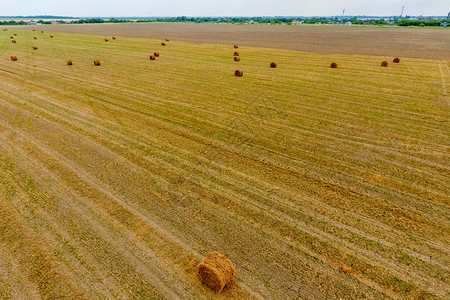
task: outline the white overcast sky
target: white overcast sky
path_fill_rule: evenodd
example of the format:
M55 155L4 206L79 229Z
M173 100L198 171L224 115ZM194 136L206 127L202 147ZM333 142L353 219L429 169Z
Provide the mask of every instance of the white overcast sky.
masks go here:
M132 16L140 17L145 16L330 16L341 15L345 7L345 15L363 15L384 16L399 15L404 4L405 8L404 15L436 15L440 16L447 15L450 9L450 0L309 0L182 0L44 0L0 0L0 16L23 15L53 15L87 17L92 17L96 16L103 17L113 16L117 17Z

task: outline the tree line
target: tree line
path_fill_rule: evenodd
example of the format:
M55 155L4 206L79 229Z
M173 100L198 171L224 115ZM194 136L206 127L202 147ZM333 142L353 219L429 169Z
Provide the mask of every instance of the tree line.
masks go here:
M387 22L385 18L368 18L346 17L342 18L334 17L310 17L306 18L296 17L193 17L179 16L181 17L147 18L124 18L120 19L112 18L87 18L67 20L50 21L49 18L37 20L36 23L43 24L51 24L55 22L60 24L71 23L75 24L98 23L104 23L153 22L180 22L203 23L232 23L237 24L249 23L272 24L285 24L290 25L295 23L312 24L344 24L349 22L353 25L384 25L413 26L438 26L450 24L450 19L426 19L419 20L407 18L390 18ZM22 20L18 21L14 20L0 20L0 25L29 25L28 21Z

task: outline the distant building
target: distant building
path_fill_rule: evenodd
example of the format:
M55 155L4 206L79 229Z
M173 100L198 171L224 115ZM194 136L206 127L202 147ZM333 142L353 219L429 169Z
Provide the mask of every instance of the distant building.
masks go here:
M352 24L352 22L348 21L344 24L347 26L351 26Z
M37 22L35 20L31 20L27 23L30 25L35 25Z
M292 24L303 24L303 21L295 20L294 21L293 19Z

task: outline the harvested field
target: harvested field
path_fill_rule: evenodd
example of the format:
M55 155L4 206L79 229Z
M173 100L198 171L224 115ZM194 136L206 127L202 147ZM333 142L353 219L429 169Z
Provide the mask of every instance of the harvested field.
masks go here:
M124 24L54 25L48 26L49 30L61 32L92 34L107 36L115 34L125 37L163 39L168 35L174 40L196 43L220 44L274 48L326 54L354 54L369 55L396 56L450 60L450 52L447 47L450 43L450 37L449 30L442 28L411 28L328 26L324 25L308 26L239 25L223 24L148 23L142 24ZM27 28L39 28L30 26Z
M450 235L450 170L449 107L450 73L448 61L412 58L396 52L402 62L382 69L380 61L392 61L394 56L332 55L276 50L276 61L281 67L271 71L267 64L274 59L273 49L249 47L239 41L239 49L246 57L238 65L246 74L240 79L232 75L237 65L230 57L232 45L195 44L178 41L174 34L163 33L158 39L125 38L120 32L106 34L120 37L109 44L97 36L51 32L56 37L33 40L32 30L17 31L21 43L11 44L7 32L0 31L0 299L6 299L315 299L449 299ZM197 265L212 250L228 256L235 268L235 280L218 295L200 282ZM158 63L148 61L149 50L161 53ZM161 47L161 39L167 36L171 39L169 46ZM92 62L99 59L103 65L96 68ZM329 62L336 62L340 67L332 70ZM10 56L15 54L20 59L12 63ZM76 63L67 67L68 57ZM35 43L40 51L31 50Z

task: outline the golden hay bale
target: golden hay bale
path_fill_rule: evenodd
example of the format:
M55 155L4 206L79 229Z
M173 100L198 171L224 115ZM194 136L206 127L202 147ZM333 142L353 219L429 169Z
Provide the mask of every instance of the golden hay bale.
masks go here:
M235 271L234 267L232 263L228 258L221 254L217 252L210 252L198 266L198 273L202 282L210 288L215 292L218 293L222 291L224 287L232 281L235 275Z
M17 61L17 56L12 56L10 57L12 61Z
M331 63L330 67L333 68L337 68L337 64L333 62L334 63Z
M111 38L114 40L116 40L116 37L114 36Z
M53 38L53 35L50 35L50 38Z
M37 50L39 48L37 46L33 46L33 50Z
M235 72L235 76L238 77L242 77L243 75L243 71L239 70L236 70Z
M33 37L34 40L38 39L36 38L38 37Z
M234 61L239 62L240 60L240 58L238 57L234 57Z
M104 39L106 43L107 42L110 41L106 38Z
M382 61L381 64L382 67L387 67L388 66L388 62L386 61Z
M166 46L166 43L162 42L161 44L162 46Z
M234 53L234 56L239 56L239 54L236 50Z
M156 60L156 59L155 55L150 55L149 59L150 57L150 60Z
M10 39L14 39L14 37L12 36L10 36Z
M278 65L274 62L273 62L271 63L270 64L270 68L276 68L277 66Z
M32 31L35 31L35 29L32 29Z
M17 36L16 32L15 34L14 32L14 36Z
M44 33L44 31L41 31L41 33Z
M68 60L67 63L67 65L73 65L73 64L72 60Z
M170 40L166 38L165 41L168 42Z
M94 60L94 65L96 66L100 66L100 61L98 60Z
M159 52L154 52L154 56L157 57L161 56L160 55Z
M237 49L238 49L238 45L234 45L234 48Z
M397 57L393 59L394 64L395 63L399 63L400 61L401 60Z
M16 39L15 41L13 38L12 43L16 43Z
M3 29L3 31L7 31L9 29Z

